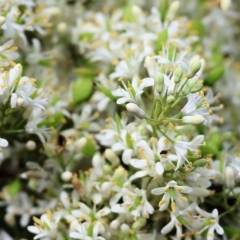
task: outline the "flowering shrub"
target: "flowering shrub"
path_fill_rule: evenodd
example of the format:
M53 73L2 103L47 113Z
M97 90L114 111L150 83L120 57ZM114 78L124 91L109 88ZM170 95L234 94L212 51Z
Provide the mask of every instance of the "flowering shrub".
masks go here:
M239 64L239 3L228 0L209 1L139 0L124 1L38 0L0 0L0 181L0 239L106 240L213 239L240 239L239 228L240 193L239 189L240 169L239 145L240 133L238 109L240 105Z

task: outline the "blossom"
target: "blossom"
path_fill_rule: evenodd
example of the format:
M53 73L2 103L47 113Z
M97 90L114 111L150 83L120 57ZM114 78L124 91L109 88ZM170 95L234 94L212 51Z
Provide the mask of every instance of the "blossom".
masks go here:
M132 82L128 84L128 87L122 80L122 83L125 89L122 88L118 88L115 92L115 96L120 97L117 101L117 104L122 104L128 102L138 104L140 100L140 96L144 91L143 89L146 87L153 86L153 79L150 78L146 78L142 80L141 81L137 75L135 75L132 80Z
M185 193L187 194L192 192L192 188L191 188L187 186L179 186L176 184L178 183L173 180L169 182L168 182L166 186L164 187L156 188L151 190L151 193L155 195L160 195L164 194L162 199L159 203L159 209L160 211L164 211L168 206L171 199L171 207L173 212L177 212L179 207L179 209L183 209L187 204L187 198L182 195L181 194L181 193Z
M130 211L131 215L133 215L136 219L141 216L145 217L143 218L148 218L150 213L151 214L152 214L154 210L152 206L147 199L145 190L141 190L137 188L136 188L132 191L126 188L122 188L121 191L123 198L123 203L119 204L112 205L111 210L112 208L112 212L118 213L122 213L124 214Z
M214 231L216 230L217 233L223 236L224 232L223 228L219 225L218 220L219 222L218 210L216 209L213 210L212 213L209 213L201 209L197 206L196 205L196 210L204 219L205 220L203 224L204 226L200 232L198 233L200 233L208 229L207 236L207 240L213 240L214 238Z

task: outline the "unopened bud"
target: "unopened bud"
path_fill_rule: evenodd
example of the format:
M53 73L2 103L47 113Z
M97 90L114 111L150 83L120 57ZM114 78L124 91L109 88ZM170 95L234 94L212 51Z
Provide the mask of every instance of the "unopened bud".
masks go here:
M170 20L174 19L175 16L179 8L180 4L180 3L179 1L175 1L170 4L167 16L168 19Z
M146 224L146 219L144 218L139 218L133 223L132 227L133 228L131 229L138 230Z
M201 68L201 64L200 59L194 59L191 63L188 70L187 74L188 78L190 78L194 76L200 69Z
M121 166L120 166L114 171L113 178L116 179L122 178L122 177L125 173L125 169Z
M223 11L226 11L230 8L231 4L231 0L221 0L220 2L220 6Z
M182 119L182 120L184 123L195 124L199 124L203 122L204 122L205 119L200 115L198 114L194 114L196 115L188 116L184 116Z
M198 79L194 77L189 79L188 78L187 85L191 90L197 83Z
M167 98L167 102L168 104L172 104L175 100L175 97L173 95L169 95Z
M225 173L226 185L229 189L230 188L234 187L235 183L235 179L234 172L232 168L233 167L227 166L225 169Z
M191 93L195 93L201 91L204 86L202 85L204 84L197 84L191 88Z
M129 232L130 228L127 224L122 224L121 226L121 230L124 234L125 233Z
M18 97L17 100L16 104L17 104L18 107L22 107L23 106L25 102L23 98L22 97Z
M126 106L128 112L132 113L134 115L140 119L146 118L145 117L146 115L144 111L134 103L128 103Z
M103 166L103 170L105 174L112 174L112 167L110 165L106 164Z
M84 149L83 148L87 143L87 139L84 137L79 139L75 142L74 146L75 144L76 149L80 151L80 150Z
M63 35L67 33L68 27L66 23L65 22L61 22L57 25L57 29L58 33L59 33Z
M62 173L61 178L63 181L67 182L71 180L73 175L72 172L68 171L66 171Z
M115 166L119 165L120 161L119 158L115 152L111 149L106 149L105 151L105 155L106 159L110 161L111 162L113 166Z
M196 161L193 163L194 168L195 167L203 167L209 162L205 159L200 159Z
M108 198L110 194L112 188L112 184L109 182L104 182L101 186L101 191L103 192L103 196L106 198Z
M15 215L11 213L7 213L4 217L4 219L8 225L12 227L15 226L16 222L15 224Z
M156 81L155 85L156 91L160 94L161 94L163 90L164 78L163 74L161 72L157 72L156 76L155 77L155 81Z
M174 72L174 76L173 74L174 78L174 82L176 83L179 83L183 75L183 71L182 67L177 67L175 71Z
M0 17L0 26L2 26L3 25L5 21L5 17L1 16Z
M113 220L110 224L110 228L114 229L112 230L117 230L119 228L120 224L118 220Z
M29 140L26 144L26 148L30 151L32 151L36 149L36 145L35 141Z

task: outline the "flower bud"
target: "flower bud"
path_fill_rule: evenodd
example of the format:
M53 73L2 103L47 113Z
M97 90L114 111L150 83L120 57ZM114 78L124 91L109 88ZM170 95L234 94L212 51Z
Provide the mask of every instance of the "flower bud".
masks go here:
M119 228L120 224L118 220L113 220L110 224L110 228L114 229L112 230L117 230Z
M133 228L131 229L138 230L146 224L146 219L144 218L139 218L133 223L132 227Z
M161 94L163 90L164 78L163 74L161 72L157 72L156 76L155 77L155 81L156 81L155 85L156 91L160 94Z
M101 191L103 192L103 196L106 198L108 198L110 194L112 188L112 184L109 182L104 182L101 186Z
M30 151L32 151L36 149L36 145L35 141L29 140L26 144L26 148Z
M134 103L128 103L126 106L126 107L128 111L129 112L131 113L140 119L146 118L145 117L146 115L144 111Z
M122 177L125 173L125 169L121 166L120 166L114 171L113 178L116 179L122 178Z
M5 21L5 17L1 16L0 17L0 26L2 26L3 25Z
M188 69L187 76L190 78L194 76L200 69L201 68L201 64L200 59L194 59L190 64L189 68Z
M123 233L127 233L130 229L130 227L126 224L122 224L121 226L121 230Z
M175 71L174 72L174 76L173 74L174 78L174 82L176 83L179 83L183 75L183 71L182 67L177 67Z
M193 161L193 166L196 167L203 167L209 162L205 159L200 159L198 160L194 162Z
M168 104L172 104L175 100L175 97L173 95L169 95L167 98L167 102Z
M115 152L111 149L106 149L105 151L105 155L106 159L110 161L111 162L113 166L115 166L119 165L120 161L119 158Z
M191 93L193 93L201 91L203 87L203 84L197 84L191 88Z
M68 171L66 171L61 174L61 179L66 182L70 181L71 180L73 175L72 172Z
M106 164L103 166L103 170L105 174L112 174L112 167L110 165Z
M68 27L66 23L65 22L61 22L57 25L57 29L58 33L59 33L63 35L67 33L68 29Z
M234 187L235 183L235 179L234 172L231 166L227 166L225 169L225 175L226 185L229 189L230 188Z
M197 80L199 80L195 77L188 79L187 84L187 86L191 89L197 84Z
M184 116L182 119L182 120L184 123L195 124L199 124L203 122L204 122L205 119L200 115L198 114L194 114L196 115L188 116Z
M83 148L87 143L87 139L84 137L83 137L79 139L75 142L74 146L75 144L76 149L80 151L80 150L84 149Z
M23 106L25 102L23 98L22 97L18 97L16 103L16 104L18 107L22 107Z
M167 14L167 18L170 20L174 19L174 17L175 17L180 5L180 2L179 1L175 1L170 4L169 9Z
M230 8L231 4L231 0L221 0L220 2L220 6L223 11L226 11Z

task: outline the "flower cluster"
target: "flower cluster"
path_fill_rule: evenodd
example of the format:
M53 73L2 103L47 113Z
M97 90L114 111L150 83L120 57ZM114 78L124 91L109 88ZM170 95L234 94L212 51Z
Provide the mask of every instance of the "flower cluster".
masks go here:
M240 197L239 190L240 175L239 138L239 118L236 108L239 104L238 72L239 56L235 49L239 49L237 28L239 17L234 9L240 5L227 0L209 2L203 1L151 0L117 1L31 0L24 1L18 0L0 1L0 188L0 212L4 218L0 222L0 239L108 240L179 239L240 239L238 230Z

